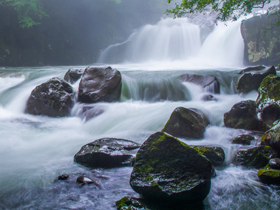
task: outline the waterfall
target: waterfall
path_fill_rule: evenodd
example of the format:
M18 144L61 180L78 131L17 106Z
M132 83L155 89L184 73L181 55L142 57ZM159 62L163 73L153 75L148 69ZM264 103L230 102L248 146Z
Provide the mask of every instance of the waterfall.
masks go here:
M191 23L188 18L181 18L175 19L168 18L160 20L156 25L146 25L141 28L130 36L125 42L112 45L105 49L101 54L98 63L172 63L180 63L184 65L192 66L199 65L200 67L205 65L229 67L234 66L242 66L243 62L243 54L244 46L243 39L240 32L240 27L241 21L239 21L228 23L218 23L217 25L210 27L212 30L204 30L205 26L201 26ZM203 33L204 31L208 31L208 34Z

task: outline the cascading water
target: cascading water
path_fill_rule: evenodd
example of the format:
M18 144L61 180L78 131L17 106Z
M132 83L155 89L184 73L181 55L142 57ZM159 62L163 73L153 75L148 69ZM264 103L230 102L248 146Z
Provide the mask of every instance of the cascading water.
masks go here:
M196 65L203 66L242 66L243 62L243 54L244 46L243 39L240 32L240 25L241 21L237 21L232 23L219 23L218 25L212 26L213 30L202 43L202 37L205 37L199 25L192 24L187 18L173 19L168 18L160 20L156 25L147 25L132 34L124 43L112 45L105 49L102 53L97 63L157 63L157 65L160 63L170 63L174 64L179 63L187 68L190 68Z

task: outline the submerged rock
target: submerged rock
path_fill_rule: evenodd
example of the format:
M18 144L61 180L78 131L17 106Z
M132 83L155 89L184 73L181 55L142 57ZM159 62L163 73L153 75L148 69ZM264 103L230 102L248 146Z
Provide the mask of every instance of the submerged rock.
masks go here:
M84 71L79 85L78 100L81 102L87 103L104 102L110 102L117 101L120 99L122 83L121 80L121 75L119 71L110 67L105 68L89 67Z
M136 157L136 159L130 179L130 184L133 190L142 195L145 199L152 200L175 203L186 202L200 202L208 195L211 183L212 167L211 162L202 155L198 150L194 149L175 138L162 132L157 132L149 137L142 145L138 151Z
M85 120L86 121L87 121L102 114L104 111L104 110L98 107L94 106L83 106L83 108L82 106L78 112L77 111L77 116L78 116Z
M165 132L177 137L189 139L199 139L203 138L204 133L207 126L210 123L206 115L202 112L201 111L194 108L191 108L177 107L172 113L169 119L162 130L162 132Z
M274 123L273 122L279 119L280 119L280 77L275 75L269 75L262 81L258 90L259 94L259 95L257 99L258 112L260 112L261 119L268 125L270 126Z
M72 87L65 81L58 78L53 78L48 81L38 86L32 91L27 103L25 111L27 113L35 115L45 115L53 117L61 117L70 115L71 110L74 104L74 93Z
M96 186L100 186L99 180L92 179L88 177L84 176L79 176L76 181L77 183L84 184L95 184Z
M239 93L248 93L251 91L255 90L257 91L263 79L270 74L272 74L276 75L276 71L274 66L271 67L263 70L258 70L256 71L254 70L246 73L242 75L239 79L237 83L237 89Z
M212 93L220 93L220 85L218 81L215 77L208 75L204 75L188 74L184 74L179 77L179 80L185 82L190 82L203 87L204 88L208 91Z
M279 120L274 124L273 124L272 128L263 134L265 135L262 136L261 143L263 145L267 145L274 149L279 155L280 153L280 120Z
M58 180L66 180L70 177L69 176L68 174L63 174L59 176L58 175Z
M71 84L72 84L79 80L81 77L84 71L84 69L72 68L70 69L69 69L66 73L64 77L64 80L70 83Z
M114 167L128 166L131 165L131 160L133 156L129 150L132 150L140 147L140 145L132 141L121 139L107 138L103 138L90 143L83 146L78 153L77 152L74 158L74 161L83 165L96 168L97 167L109 168Z
M248 101L242 101L238 103L237 103L232 107L230 111L224 114L224 123L226 127L234 128L239 129L251 130L262 131L266 131L268 128L265 123L257 118L257 114L256 109L257 107L255 102L251 100L246 100Z
M225 159L225 155L224 151L221 147L217 147L201 146L189 146L191 147L198 150L198 151L211 161L212 165L214 166L218 166L222 165Z
M241 165L247 167L259 168L263 167L268 164L269 160L273 154L273 152L270 147L260 146L258 147L256 147L241 151L237 152L234 162L234 164L239 165Z
M249 135L241 135L239 137L238 135L235 139L234 138L232 142L233 144L237 144L250 145L251 143L251 141L255 139L253 136Z

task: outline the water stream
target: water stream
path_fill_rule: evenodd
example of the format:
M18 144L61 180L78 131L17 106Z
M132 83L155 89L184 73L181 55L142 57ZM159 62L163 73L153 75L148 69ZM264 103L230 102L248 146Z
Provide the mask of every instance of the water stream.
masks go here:
M138 196L129 185L129 179L132 167L108 169L89 169L73 162L73 157L83 145L103 137L123 138L141 143L146 140L149 135L161 130L172 112L177 106L194 107L203 111L210 118L210 124L207 128L203 140L181 140L191 145L210 145L221 146L226 154L226 160L223 166L217 168L217 176L213 178L211 190L204 202L205 209L279 209L280 188L272 185L263 185L258 180L256 169L248 169L233 165L232 161L236 151L257 145L258 140L247 146L235 145L231 144L231 140L238 135L249 133L249 131L227 128L223 126L223 114L229 110L237 102L248 99L255 100L258 92L252 92L246 95L237 94L235 87L238 76L237 72L242 68L242 60L240 56L243 48L227 40L240 39L234 34L240 34L237 25L232 26L233 33L228 32L224 25L215 27L203 43L194 40L188 41L195 46L189 50L182 49L181 59L175 62L176 54L172 57L168 55L169 49L165 50L156 48L150 52L145 51L145 46L140 43L144 49L139 52L132 53L133 47L129 48L129 63L110 64L122 72L123 84L121 101L114 103L96 103L94 108L103 110L102 114L87 120L79 114L84 105L76 102L70 117L56 118L41 116L33 116L24 113L26 102L33 88L53 77L63 77L69 67L0 68L0 192L0 209L91 209L102 210L115 209L114 202L125 196ZM217 101L204 101L200 99L209 91L191 83L180 83L177 78L184 73L208 74L216 77L221 85L220 90L221 94L213 94ZM98 179L101 186L89 185L82 186L75 183L75 177L83 173L89 177ZM165 35L170 32L158 26L145 26L140 31L144 34L150 30L155 35L163 30ZM199 27L191 26L193 33L183 32L191 39L195 39L199 34ZM55 181L57 176L65 173L71 175L68 181ZM208 49L210 44L216 44L214 49L220 56L210 56L214 52ZM169 23L170 27L182 27L181 20ZM141 40L142 35L135 33L130 39ZM72 86L77 91L79 81ZM168 25L164 20L158 24ZM195 55L193 60L187 59ZM215 37L221 40L215 42ZM229 54L224 55L225 49ZM155 46L162 46L154 42ZM201 66L197 63L201 59ZM165 43L167 38L162 38ZM137 45L134 41L131 45ZM147 60L154 58L152 62ZM161 29L152 29L157 27ZM161 55L157 54L162 51Z

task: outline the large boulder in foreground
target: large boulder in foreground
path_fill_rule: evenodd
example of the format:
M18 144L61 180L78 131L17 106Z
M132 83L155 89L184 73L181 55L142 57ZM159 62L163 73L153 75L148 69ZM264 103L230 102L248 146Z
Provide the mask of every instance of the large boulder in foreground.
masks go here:
M209 75L205 75L189 74L184 74L179 77L179 80L183 82L188 82L193 83L202 87L208 91L209 92L218 94L219 92L220 94L220 85L218 81L215 77Z
M258 90L259 94L258 98L257 99L258 112L260 113L261 118L267 125L272 126L273 122L279 119L280 119L280 77L275 75L269 75L262 81Z
M268 128L265 123L257 118L257 114L256 109L257 107L255 102L251 100L246 100L248 101L242 101L238 103L237 103L232 107L230 111L224 114L224 123L226 127L249 130L264 131L268 130Z
M70 115L71 110L74 104L74 92L71 86L65 81L59 78L53 78L48 81L38 86L32 91L30 96L28 99L25 111L27 113L35 115L45 115L53 117L61 117Z
M122 83L121 75L119 71L110 67L105 68L89 67L85 69L85 70L82 76L79 86L78 97L78 101L85 103L106 102L110 102L117 101L120 99Z
M141 147L139 144L132 141L121 139L107 138L103 138L90 143L83 146L78 153L75 154L74 161L76 162L89 167L98 168L98 167L107 168L126 166L130 166L133 156L130 151L131 150Z
M265 135L262 136L261 143L263 145L267 145L271 147L280 155L280 120L279 120L273 124L272 128L263 134Z
M152 200L156 200L165 202L200 202L208 195L211 183L212 165L210 161L204 157L201 153L175 138L166 134L161 132L157 132L149 137L142 145L138 151L130 180L130 184L133 190L142 195L145 199Z
M257 91L263 79L270 74L276 75L276 71L274 66L270 67L263 70L252 70L248 72L248 71L240 77L237 83L237 89L239 93L249 93L249 92L254 90Z
M176 137L190 139L199 139L203 138L204 133L207 126L210 123L206 115L198 109L192 108L177 107L172 113L169 119L166 124L162 130L162 132L165 132L170 134Z
M64 77L64 80L70 83L71 84L72 84L79 80L81 77L84 71L84 69L72 68L70 69L69 69L66 73Z

